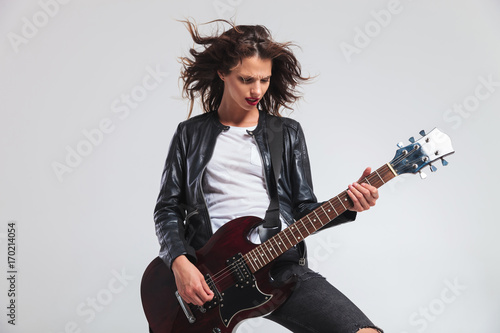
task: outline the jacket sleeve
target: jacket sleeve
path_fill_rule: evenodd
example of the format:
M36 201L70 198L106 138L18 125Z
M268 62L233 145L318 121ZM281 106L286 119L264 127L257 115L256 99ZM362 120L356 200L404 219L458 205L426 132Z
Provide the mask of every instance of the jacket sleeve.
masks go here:
M293 193L293 211L294 219L298 220L323 204L325 202L318 202L313 190L311 171L307 148L304 133L299 123L297 123L297 132L294 143L292 144L293 156L292 160L293 162L292 170L294 174L291 177ZM347 210L347 211L341 214L322 228L321 230L347 222L354 221L356 217L356 212Z
M159 256L170 269L174 259L181 255L186 255L193 263L195 260L195 250L187 244L185 237L184 221L185 213L184 209L182 209L185 195L185 187L184 189L186 167L185 158L186 154L182 138L182 127L180 123L171 141L164 168L161 180L160 192L158 197L154 211L154 218L156 234L160 244L160 249Z

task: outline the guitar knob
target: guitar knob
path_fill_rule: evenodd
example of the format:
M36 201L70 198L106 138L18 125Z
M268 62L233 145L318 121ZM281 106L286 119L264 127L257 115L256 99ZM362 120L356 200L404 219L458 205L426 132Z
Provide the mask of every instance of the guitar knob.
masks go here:
M404 144L401 142L400 141L397 145L397 147L402 148L404 147Z
M430 166L431 172L433 172L437 171L437 168L435 166L431 165Z
M419 170L419 174L421 178L421 179L425 179L427 176L424 172L420 171Z
M423 130L422 130L418 133L422 136L425 136L426 134L427 133Z
M443 166L447 166L449 163L443 158L441 158L441 161Z
M414 137L410 137L409 140L411 143L414 143L415 141Z

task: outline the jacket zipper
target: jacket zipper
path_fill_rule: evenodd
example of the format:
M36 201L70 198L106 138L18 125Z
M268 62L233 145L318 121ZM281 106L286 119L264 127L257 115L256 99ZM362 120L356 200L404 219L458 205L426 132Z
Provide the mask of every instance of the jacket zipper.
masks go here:
M207 162L203 168L203 169L200 174L199 181L199 186L202 198L204 203L206 215L208 219L208 224L207 228L210 233L210 236L214 234L212 226L211 218L208 209L208 205L203 190L203 177L209 162L212 158L215 148L215 144L214 144ZM224 127L223 129L218 132L216 137L215 140L217 140L217 138L221 133L222 131L230 129L228 127Z

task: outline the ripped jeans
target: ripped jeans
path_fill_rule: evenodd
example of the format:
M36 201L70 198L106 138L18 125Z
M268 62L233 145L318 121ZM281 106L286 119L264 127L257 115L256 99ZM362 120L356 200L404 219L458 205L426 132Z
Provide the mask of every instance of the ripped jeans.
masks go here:
M293 292L287 301L273 312L265 317L285 327L291 331L297 333L354 333L363 328L372 328L382 333L384 332L372 323L361 310L322 276L306 267L298 265L299 255L297 249L293 248L277 259L271 273L274 279L278 281L284 281L295 274L298 280Z

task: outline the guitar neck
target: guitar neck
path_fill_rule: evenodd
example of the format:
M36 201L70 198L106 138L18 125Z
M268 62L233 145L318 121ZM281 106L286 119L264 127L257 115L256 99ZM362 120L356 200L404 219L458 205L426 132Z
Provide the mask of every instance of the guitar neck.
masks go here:
M245 260L252 273L254 273L300 242L311 234L318 230L343 213L353 205L348 195L346 190L326 202L319 207L263 243L244 255ZM387 163L372 173L364 179L362 181L378 188L397 176L391 166Z

